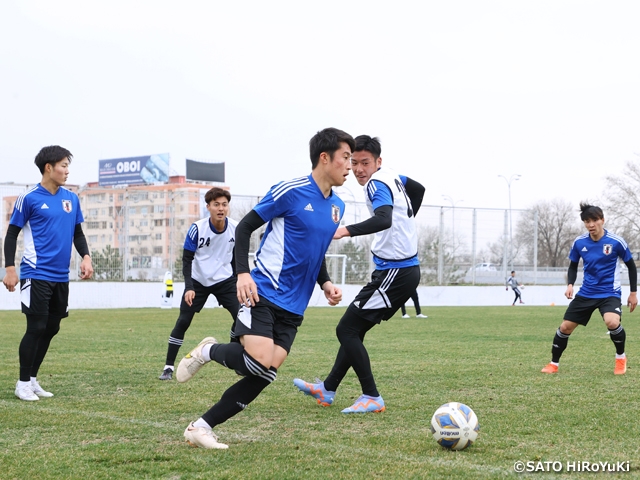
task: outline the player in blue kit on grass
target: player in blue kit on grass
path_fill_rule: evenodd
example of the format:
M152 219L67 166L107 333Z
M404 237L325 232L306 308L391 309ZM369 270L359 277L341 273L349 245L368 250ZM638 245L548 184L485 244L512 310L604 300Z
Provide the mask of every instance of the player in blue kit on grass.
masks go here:
M603 318L616 349L614 375L626 374L627 362L625 351L626 333L621 323L622 311L620 273L620 258L628 268L630 292L627 302L631 313L637 305L637 269L631 253L624 239L604 229L604 214L600 207L580 203L581 218L588 232L575 239L569 255L568 284L565 295L569 299L573 299L566 310L563 320L555 335L552 346L552 361L542 369L542 373L557 374L560 358L567 346L569 337L578 325L587 325L593 312L598 309ZM583 283L574 299L574 288L580 259L582 259L584 275Z
M418 286L420 279L420 268L417 253L418 248L415 215L419 210L425 190L421 184L382 166L381 147L379 140L366 135L356 137L356 147L352 157L352 170L359 184L364 187L367 206L372 216L363 222L338 229L334 239L375 233L371 247L375 269L371 276L371 280L357 295L339 322L336 332L340 345L332 370L323 382L310 383L298 378L294 380L294 385L303 392L314 397L320 405L328 406L333 403L337 389L349 369L353 367L361 385L362 395L356 399L353 405L344 409L342 413L382 412L386 409L384 401L377 389L368 354L363 342L366 333L381 321L390 319L400 307L404 305Z
M230 313L233 320L236 318L239 308L236 292L236 279L234 269L234 254L236 221L228 217L231 197L230 192L215 186L205 194L205 201L209 216L196 222L191 225L185 239L183 251L183 272L185 280L185 288L181 303L179 316L169 338L165 365L159 380L172 380L174 363L187 331L196 313L201 311L210 295L215 296L216 300Z
M325 255L344 213L344 202L333 192L332 187L343 185L350 171L350 162L355 143L351 136L340 130L328 128L317 133L309 142L312 171L310 175L276 184L266 195L241 221L236 228L237 299L242 304L233 329L240 343L219 344L213 337L207 337L180 362L175 375L179 382L188 381L207 362L212 360L245 376L224 392L218 403L185 429L184 436L191 445L206 448L228 448L225 444L219 442L212 429L243 410L276 378L277 370L286 360L316 283L321 287L330 305L337 305L342 297L342 291L332 284L325 265ZM256 255L256 268L250 271L248 256L251 233L268 223Z
M89 249L80 224L84 221L77 195L62 187L66 184L72 155L68 150L56 145L42 148L34 160L42 175L40 183L18 197L9 223L4 245L6 274L2 282L11 293L20 281L22 312L26 315L27 327L19 347L20 373L15 392L17 398L27 401L35 401L43 397L53 397L52 393L44 390L37 381L37 374L53 337L59 332L61 319L68 316L69 269L73 244L81 256L80 275L82 279L92 278L93 270ZM16 272L15 261L18 234L23 231L24 251L20 265L20 280Z

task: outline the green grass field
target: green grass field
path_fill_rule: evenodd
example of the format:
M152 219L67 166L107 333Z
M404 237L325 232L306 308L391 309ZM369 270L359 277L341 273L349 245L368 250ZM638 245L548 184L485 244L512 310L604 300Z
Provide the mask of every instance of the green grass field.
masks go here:
M428 320L395 318L371 330L366 339L377 383L388 409L382 414L346 415L339 413L361 393L353 372L343 382L333 406L325 409L295 390L291 380L297 376L308 380L328 374L338 346L334 328L344 309L310 308L288 359L279 370L277 380L242 413L214 429L222 441L231 445L227 451L212 451L188 447L182 435L187 424L204 413L237 378L236 374L212 362L187 384L158 381L164 362L167 340L179 310L73 310L53 343L38 378L45 389L55 392L55 397L34 402L18 401L13 392L18 373L18 347L26 322L20 312L0 312L2 339L0 346L0 479L35 478L294 479L300 478L371 479L492 479L508 477L555 478L593 478L603 473L566 473L566 462L629 462L629 473L605 474L609 478L640 478L640 456L638 427L640 363L638 313L626 315L628 371L625 376L613 376L614 348L599 317L573 334L557 375L542 375L539 370L549 361L551 341L565 308L561 307L425 308ZM444 450L430 437L430 417L437 407L449 401L461 401L472 407L480 419L480 434L476 444L461 453ZM223 309L208 309L196 316L185 340L182 356L207 334L226 341L231 320ZM562 462L563 472L516 474L513 467L516 462Z

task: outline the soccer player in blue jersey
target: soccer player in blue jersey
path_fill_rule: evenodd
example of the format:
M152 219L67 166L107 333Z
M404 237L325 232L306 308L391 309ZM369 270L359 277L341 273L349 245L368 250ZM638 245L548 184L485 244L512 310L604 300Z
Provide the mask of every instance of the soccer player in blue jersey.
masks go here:
M626 333L621 323L622 311L620 273L620 258L628 268L630 293L626 303L632 313L637 305L637 269L631 253L624 239L604 229L604 215L601 207L580 203L581 218L588 232L575 239L569 255L570 265L568 269L568 284L565 295L568 299L572 299L565 313L564 318L554 337L552 347L552 361L542 369L542 373L557 374L560 358L567 346L569 337L578 325L587 325L593 312L598 309L608 329L610 337L616 348L614 375L626 374L627 362L625 351ZM580 259L582 259L584 275L582 286L574 296L574 288Z
M86 280L92 276L93 270L89 249L80 224L84 221L77 194L63 188L67 180L72 154L61 146L50 146L42 148L34 160L43 176L40 183L18 197L9 223L4 245L6 274L2 282L11 293L20 281L22 312L26 315L27 327L19 347L20 371L15 393L20 400L35 401L43 397L53 397L52 393L44 390L37 381L37 374L53 337L59 332L61 319L68 316L69 270L73 243L82 258L79 277ZM15 270L15 256L19 231L23 231L24 251L20 266L20 280Z
M344 202L333 192L332 187L343 185L349 173L351 156L355 145L353 138L342 130L327 128L317 133L309 142L312 174L274 185L256 207L241 220L236 229L237 298L242 303L234 328L239 343L218 344L213 337L207 337L179 363L175 376L180 383L190 380L203 364L211 360L235 371L244 377L226 390L218 402L198 420L189 424L184 433L185 439L192 445L205 448L228 448L225 444L219 442L212 429L243 410L276 378L277 370L286 360L316 283L321 287L330 305L337 305L342 297L342 290L332 284L325 265L325 254L344 213ZM250 271L248 256L251 233L268 223L256 255L256 268Z
M204 195L209 216L196 222L191 225L185 239L183 251L183 272L185 280L185 288L181 303L179 316L169 338L165 366L159 380L171 380L174 369L174 363L187 331L196 313L201 311L210 295L214 295L219 304L227 310L235 321L239 308L236 292L236 282L234 262L235 233L237 222L228 217L231 197L230 192L215 186Z
M356 147L352 159L352 170L359 184L364 186L367 206L372 216L365 221L337 229L334 239L375 233L371 248L375 265L370 281L357 295L346 311L336 328L336 332L340 345L332 370L323 382L312 384L300 379L294 379L294 385L303 392L314 397L320 405L328 406L333 403L337 389L347 372L352 366L362 387L362 395L341 413L383 412L386 407L383 399L378 391L371 368L369 356L363 342L366 333L381 321L390 319L418 288L420 273L415 216L420 207L425 189L421 184L382 166L381 147L379 140L366 135L356 137Z

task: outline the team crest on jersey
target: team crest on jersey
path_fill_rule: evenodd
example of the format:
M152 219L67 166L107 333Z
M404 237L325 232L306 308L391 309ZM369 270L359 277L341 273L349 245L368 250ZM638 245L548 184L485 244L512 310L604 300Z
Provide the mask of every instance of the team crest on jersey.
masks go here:
M605 244L603 247L603 253L606 255L608 255L612 253L612 244Z
M340 207L336 205L332 205L332 219L334 222L334 223L338 224L340 220Z
M68 213L70 213L72 210L72 202L69 200L62 200L62 206L64 211Z

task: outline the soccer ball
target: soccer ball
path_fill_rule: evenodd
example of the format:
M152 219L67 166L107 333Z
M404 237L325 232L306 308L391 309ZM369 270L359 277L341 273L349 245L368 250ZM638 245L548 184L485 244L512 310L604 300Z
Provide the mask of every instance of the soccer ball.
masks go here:
M435 412L431 420L431 431L435 440L442 446L448 449L457 450L463 450L475 442L478 436L479 426L477 416L471 408L464 404L456 402L450 402L439 407Z
M525 286L524 285L520 285L520 289L525 289Z

